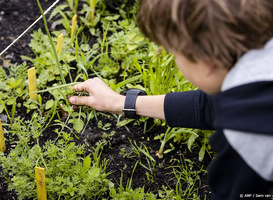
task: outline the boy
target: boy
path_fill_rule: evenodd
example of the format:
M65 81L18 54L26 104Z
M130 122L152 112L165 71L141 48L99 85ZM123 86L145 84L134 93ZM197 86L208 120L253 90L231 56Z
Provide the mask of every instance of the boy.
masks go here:
M90 93L90 97L70 97L70 103L90 106L98 110L119 113L135 112L131 116L135 114L163 119L171 126L189 127L203 129L215 129L216 131L210 138L211 145L218 155L209 168L208 178L212 193L212 199L222 200L227 199L231 200L243 198L245 194L253 194L252 198L272 193L273 183L273 48L273 0L268 0L141 0L138 18L139 27L146 36L158 44L163 46L176 56L177 65L187 79L201 89L197 91L170 93L165 95L153 96L136 95L131 98L117 94L108 87L98 78L91 79L79 84L74 87L76 91L86 91ZM131 101L131 107L127 109L127 102Z

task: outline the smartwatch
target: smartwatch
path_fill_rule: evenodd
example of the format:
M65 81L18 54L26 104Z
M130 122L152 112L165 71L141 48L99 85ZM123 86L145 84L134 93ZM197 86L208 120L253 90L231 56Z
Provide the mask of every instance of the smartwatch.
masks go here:
M123 111L125 115L125 117L132 119L137 119L138 117L138 115L136 115L135 105L138 95L146 95L148 94L144 91L139 89L130 89L126 91L125 94L126 95L124 107Z

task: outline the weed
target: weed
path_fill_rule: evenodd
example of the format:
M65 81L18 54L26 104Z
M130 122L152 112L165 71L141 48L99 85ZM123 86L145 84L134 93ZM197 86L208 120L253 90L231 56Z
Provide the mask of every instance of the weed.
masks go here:
M141 200L155 200L156 198L156 196L155 195L151 193L145 192L143 186L142 188L132 189L132 181L133 175L138 164L138 162L137 161L133 169L131 177L129 180L127 180L126 188L124 188L122 183L123 179L123 174L121 174L120 183L118 190L114 188L111 188L110 191L110 196L111 196L113 200L132 200L136 199Z
M155 173L156 161L151 155L149 152L148 148L143 144L141 142L141 145L139 146L134 142L133 144L131 140L130 141L134 154L138 155L139 161L139 165L140 165L145 169L147 170L146 174L147 180L151 182L152 184L154 181ZM142 153L145 157L145 161L146 159L147 166L141 161L141 155Z
M197 171L193 170L193 167L194 163L190 160L183 157L185 156L180 156L180 160L176 160L177 164L178 165L174 165L170 166L177 181L177 182L175 190L168 188L171 189L169 191L166 187L165 190L166 192L170 193L171 190L171 192L174 200L175 199L192 199L196 200L200 199L198 193L198 189L201 184L201 182L200 175L206 173L206 170L202 169L202 168Z

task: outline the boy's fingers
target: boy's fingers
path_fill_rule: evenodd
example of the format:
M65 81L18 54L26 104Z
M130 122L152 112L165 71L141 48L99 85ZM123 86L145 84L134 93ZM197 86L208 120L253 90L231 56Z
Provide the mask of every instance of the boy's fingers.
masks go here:
M93 79L93 80L99 83L101 83L105 85L105 84L100 78L96 77L94 78Z
M70 104L77 105L88 105L90 102L90 97L84 96L72 96L68 98Z
M79 84L73 86L71 89L73 89L78 92L81 92L83 89L83 83L79 83Z
M89 84L88 85L88 81L89 80L85 81L74 86L73 85L73 89L75 89L75 91L79 92L84 91L88 92L88 88Z

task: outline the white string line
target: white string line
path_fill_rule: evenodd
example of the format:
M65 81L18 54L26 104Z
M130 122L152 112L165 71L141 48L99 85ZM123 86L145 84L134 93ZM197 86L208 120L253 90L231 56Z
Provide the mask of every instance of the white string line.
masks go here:
M0 57L1 56L15 43L26 33L42 18L42 15L34 22L20 35L7 47L0 53ZM44 13L44 15L48 13L60 0L56 0Z

